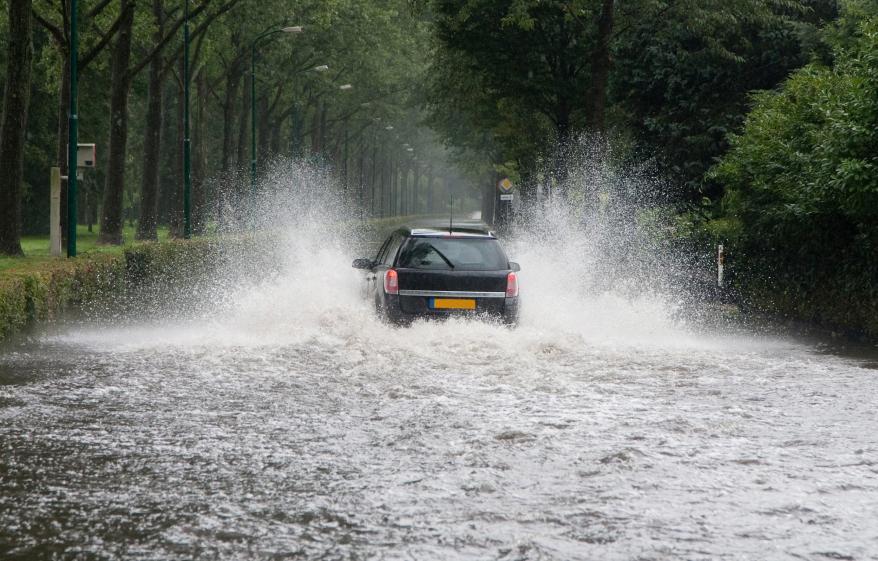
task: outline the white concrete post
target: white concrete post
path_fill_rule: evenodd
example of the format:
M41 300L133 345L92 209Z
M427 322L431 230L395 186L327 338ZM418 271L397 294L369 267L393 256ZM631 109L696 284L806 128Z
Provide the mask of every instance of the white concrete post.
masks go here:
M61 233L60 210L61 188L61 179L60 168L56 167L51 167L50 204L50 252L53 257L61 257Z

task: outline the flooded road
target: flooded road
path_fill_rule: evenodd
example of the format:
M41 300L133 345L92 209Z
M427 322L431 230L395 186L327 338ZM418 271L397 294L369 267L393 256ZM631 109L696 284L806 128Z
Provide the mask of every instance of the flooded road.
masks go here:
M68 323L5 344L0 351L0 559L74 559L415 559L419 560L878 559L878 359L824 353L817 345L729 330L715 332L679 320L667 299L562 290L578 271L551 266L549 251L519 246L511 255L522 263L523 316L517 330L466 319L389 329L357 295L357 276L343 247L319 252L299 235L289 248L291 265L276 277L241 283L219 300L228 303L197 314L159 314L151 319Z
M875 363L820 354L799 344L743 337L698 337L662 329L633 342L560 331L527 319L517 331L475 322L421 324L409 329L385 329L362 307L311 316L283 310L256 326L236 317L228 324L63 329L5 348L0 363L0 552L4 559L857 559L878 559L878 374Z

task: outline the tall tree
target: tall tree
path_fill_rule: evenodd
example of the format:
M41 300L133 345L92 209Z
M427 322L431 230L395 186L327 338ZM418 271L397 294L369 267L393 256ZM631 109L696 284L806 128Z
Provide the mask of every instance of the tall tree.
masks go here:
M54 43L60 63L60 78L58 91L56 151L56 165L60 168L62 176L67 176L68 120L70 93L70 0L40 0L32 7L34 17L48 32ZM113 3L109 0L95 0L80 18L80 41L83 48L77 63L80 78L110 43L118 30L122 20L122 11L114 16L108 8ZM62 236L66 238L66 227L67 213L63 211L67 203L66 183L62 188L61 201Z
M164 84L169 74L182 55L182 44L165 57L159 51L149 58L148 93L146 120L144 131L143 165L140 196L139 215L136 238L142 240L157 240L159 177L159 167L161 146L164 139L161 134L164 97ZM166 30L168 19L179 9L174 8L169 11L161 0L152 0L153 31L152 42L157 45L162 45L168 41L169 36ZM227 0L219 9L211 14L190 33L190 41L198 41L199 48L195 53L198 54L203 43L204 35L210 25L217 17L231 9L240 0ZM136 66L131 72L132 78L140 70Z
M21 209L24 151L31 84L31 67L33 56L31 7L31 0L9 0L8 11L9 36L7 47L7 66L2 117L0 124L0 167L3 171L0 175L0 253L11 255L22 255L20 243Z
M134 64L130 63L131 43L135 5L135 0L122 0L123 17L112 58L111 110L110 139L109 153L111 161L107 165L107 174L101 220L101 232L99 238L100 243L117 244L122 243L122 203L125 186L124 162L127 143L127 128L129 116L127 110L127 99L132 81L155 57L159 56L166 45L186 21L182 14L168 27L164 36L158 41ZM232 8L239 0L227 0L204 21L198 26L202 31L217 17ZM190 19L196 17L207 9L212 0L203 0L190 13ZM124 111L115 112L113 106L114 102L117 109L125 107ZM128 36L125 40L120 36L127 29ZM125 15L130 9L130 19Z
M631 39L632 29L645 30L637 52L646 56L657 52L672 59L677 49L684 51L688 45L678 43L665 48L657 40L666 36L668 26L687 31L689 43L722 58L742 64L740 35L802 13L806 0L633 0L623 3L612 0L472 0L462 3L451 0L434 0L429 3L435 13L438 50L427 100L432 122L450 143L479 152L496 166L512 162L521 175L543 165L538 160L556 140L563 145L571 135L581 132L604 134L608 127L622 129L639 125L620 110L614 95L629 95L628 91L611 90L611 84L626 83L622 72L637 72L641 69L628 64L618 65L615 57ZM721 98L727 85L717 83L709 68L698 68L700 83ZM689 103L687 115L699 114L699 107ZM553 171L563 179L560 160ZM688 104L688 95L679 96L680 104ZM726 32L731 28L740 31L738 36Z
M148 79L147 108L144 130L143 163L140 196L140 212L136 234L137 240L157 240L157 230L159 174L159 162L162 139L163 89L168 65L162 56L156 56L150 61ZM157 43L163 39L166 18L165 11L161 0L152 0L152 11L155 23L152 40Z
M100 243L122 244L122 212L128 125L128 98L130 79L128 66L130 61L135 5L135 0L121 0L122 15L119 30L111 54L110 128L109 133L106 184L104 189L99 238Z

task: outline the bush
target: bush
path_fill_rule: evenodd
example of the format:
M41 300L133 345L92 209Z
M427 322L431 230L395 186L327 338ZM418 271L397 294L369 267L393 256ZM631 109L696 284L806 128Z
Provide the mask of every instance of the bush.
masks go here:
M752 304L769 311L780 312L798 318L849 328L878 336L878 214L878 71L878 16L859 17L853 36L841 41L836 33L833 67L811 64L789 78L781 91L757 93L742 135L731 137L732 148L712 173L728 189L722 203L724 216L741 224L735 244L737 282Z
M141 244L122 253L98 253L82 255L74 260L56 260L0 275L0 339L20 330L30 323L55 320L69 307L77 305L92 305L114 300L114 305L120 305L121 299L131 289L138 289L146 284L186 286L225 263L234 255L253 252L256 246L248 239L219 241L203 238L196 240Z

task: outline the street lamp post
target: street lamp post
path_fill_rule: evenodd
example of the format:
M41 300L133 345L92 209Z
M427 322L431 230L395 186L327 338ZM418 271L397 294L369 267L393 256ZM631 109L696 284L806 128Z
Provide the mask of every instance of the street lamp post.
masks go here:
M183 200L184 227L183 232L184 239L191 239L191 146L189 114L190 107L189 50L189 0L184 0L184 43L183 64L184 96L183 119L184 123L183 146L183 177L184 181Z
M278 33L301 33L303 29L301 26L292 26L278 29L274 29L266 31L254 38L250 45L251 55L251 163L251 203L255 203L257 170L256 123L256 80L255 76L256 56L256 48L260 40L270 35Z
M67 226L68 230L67 247L67 257L73 257L77 256L77 188L78 116L77 111L78 75L78 37L77 14L77 0L70 0L70 77L69 107L68 114L68 163L67 167L68 185L67 208Z

